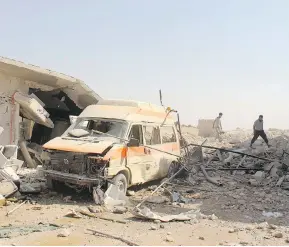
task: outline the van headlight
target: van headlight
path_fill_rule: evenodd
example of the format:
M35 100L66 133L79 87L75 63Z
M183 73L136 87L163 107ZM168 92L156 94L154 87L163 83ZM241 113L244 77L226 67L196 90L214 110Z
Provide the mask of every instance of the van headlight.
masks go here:
M89 156L87 160L87 168L88 174L93 175L105 176L106 171L109 164L109 161L104 160L101 158L93 156Z

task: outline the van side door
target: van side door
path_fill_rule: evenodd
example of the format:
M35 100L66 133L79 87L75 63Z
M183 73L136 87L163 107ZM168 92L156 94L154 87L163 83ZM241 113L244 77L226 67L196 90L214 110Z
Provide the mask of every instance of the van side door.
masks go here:
M127 152L127 168L130 170L131 174L131 184L135 184L142 183L146 182L146 173L145 168L148 161L147 156L145 152L143 137L143 132L142 125L140 124L133 124L131 127L128 138L132 142L128 143ZM131 144L134 140L138 140L138 144Z
M162 152L153 149L147 148L145 150L147 156L148 162L146 166L146 180L149 181L156 179L161 178L161 172L160 174L161 169L160 164L161 166L161 160L163 156ZM144 134L144 139L145 145L150 147L162 150L160 131L159 126L151 125L152 124L147 124L143 126Z
M170 153L172 153L176 155L180 155L180 148L175 129L173 126L163 126L160 128L161 132L162 146L164 150ZM176 160L176 157L165 153L163 153L163 155L161 167L161 172L162 176L166 176L168 172L169 167L172 162L172 161Z

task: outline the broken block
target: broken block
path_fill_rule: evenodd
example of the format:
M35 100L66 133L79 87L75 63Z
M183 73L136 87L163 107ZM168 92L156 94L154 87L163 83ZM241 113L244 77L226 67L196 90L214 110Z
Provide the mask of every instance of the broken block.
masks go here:
M257 171L254 175L255 180L260 181L264 179L265 177L265 173L262 171Z

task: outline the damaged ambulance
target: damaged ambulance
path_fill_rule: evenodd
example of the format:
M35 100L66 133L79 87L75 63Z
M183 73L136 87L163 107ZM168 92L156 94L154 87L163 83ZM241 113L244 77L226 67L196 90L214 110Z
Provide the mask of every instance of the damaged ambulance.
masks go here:
M50 160L46 165L45 172L49 188L53 188L57 183L62 182L74 188L83 188L87 187L92 191L93 187L105 188L109 182L115 184L122 193L126 193L128 187L132 185L140 184L165 177L167 175L170 164L177 159L175 155L180 155L180 145L173 117L168 113L164 107L136 101L116 100L100 100L97 105L91 105L86 108L69 128L62 135L51 140L42 146L49 152Z

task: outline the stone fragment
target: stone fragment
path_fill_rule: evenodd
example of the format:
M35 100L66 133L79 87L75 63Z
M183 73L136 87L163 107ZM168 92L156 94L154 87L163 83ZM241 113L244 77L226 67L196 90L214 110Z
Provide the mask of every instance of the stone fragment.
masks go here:
M277 226L272 224L269 224L268 227L269 229L276 230L277 228Z
M134 196L135 195L135 191L128 190L127 193L128 196Z
M121 206L115 206L113 209L113 213L118 214L123 214L127 212L129 210L125 207Z
M66 203L71 201L72 200L72 196L65 196L67 197L63 197L63 201L66 202Z
M90 212L93 213L102 213L104 211L102 207L96 206L89 206L87 207Z
M245 241L240 241L240 245L245 246L249 245L249 243Z
M166 242L174 242L174 239L170 236L166 236Z
M56 236L61 237L68 237L71 233L68 229L64 229Z
M6 200L4 196L0 194L0 206L2 206L6 205Z
M260 181L264 179L265 177L265 173L262 171L257 171L254 175L255 180Z
M232 233L234 233L238 231L237 229L231 229L227 232Z
M207 218L210 220L217 220L219 218L214 214L211 215Z
M150 228L150 230L157 230L157 226L156 225L152 225Z
M283 234L280 232L276 233L273 235L275 238L283 238Z

